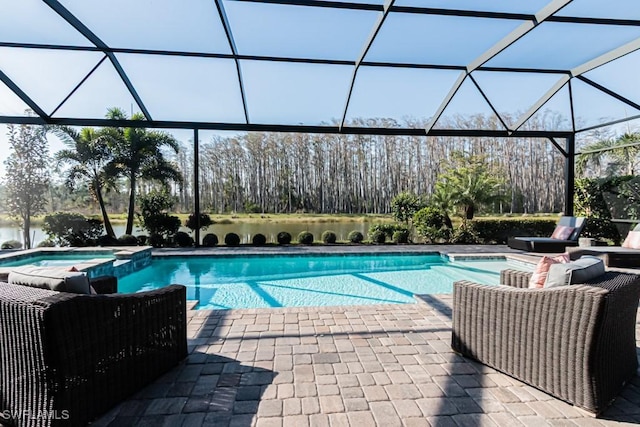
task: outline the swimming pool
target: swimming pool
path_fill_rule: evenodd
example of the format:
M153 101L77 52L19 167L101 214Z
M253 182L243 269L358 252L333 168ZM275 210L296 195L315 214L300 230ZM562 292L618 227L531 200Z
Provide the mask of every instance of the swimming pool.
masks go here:
M5 260L0 260L0 267L12 267L30 265L41 267L68 267L98 259L103 260L111 260L116 259L112 253L104 254L106 253L89 254L85 253L77 254L65 253L63 254L47 254L24 256L12 258L8 258Z
M413 294L451 294L453 281L466 279L488 284L499 284L499 270L506 268L528 269L526 265L515 264L505 259L453 261L439 255L376 255L281 256L207 257L187 257L175 256L154 258L151 266L119 279L119 292L124 293L156 289L172 283L187 285L187 300L199 300L198 309L219 309L343 305L387 304L392 303L413 303Z

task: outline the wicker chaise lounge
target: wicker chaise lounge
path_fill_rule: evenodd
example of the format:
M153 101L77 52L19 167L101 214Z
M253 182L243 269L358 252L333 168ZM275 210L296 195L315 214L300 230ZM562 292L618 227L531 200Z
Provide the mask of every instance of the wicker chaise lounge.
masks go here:
M602 412L636 373L638 363L636 351L635 324L640 294L640 275L611 272L583 284L539 289L526 289L531 273L507 270L500 275L504 286L486 286L464 281L454 283L452 348L464 356L470 357L552 395L595 414Z
M571 228L569 234L566 238L544 237L510 237L507 242L508 246L511 248L530 252L545 253L564 252L566 247L577 246L579 237L585 225L586 218L582 217L562 216L558 222L556 230L562 227Z
M133 294L87 295L62 292L0 282L0 417L0 424L23 426L85 425L177 364L187 353L186 328L186 291L184 286L174 285L158 290Z

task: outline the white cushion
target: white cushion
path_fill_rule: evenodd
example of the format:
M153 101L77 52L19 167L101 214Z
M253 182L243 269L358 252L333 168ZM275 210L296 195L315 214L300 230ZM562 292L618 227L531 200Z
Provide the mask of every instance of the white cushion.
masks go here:
M90 294L90 287L88 278L84 273L78 272L72 272L46 267L17 267L9 273L8 282L14 284L39 288L62 292L66 292L82 294Z
M563 264L554 264L550 266L544 286L544 288L549 288L568 285L584 283L592 279L599 277L605 273L604 263L601 259L591 256L584 256L575 261Z

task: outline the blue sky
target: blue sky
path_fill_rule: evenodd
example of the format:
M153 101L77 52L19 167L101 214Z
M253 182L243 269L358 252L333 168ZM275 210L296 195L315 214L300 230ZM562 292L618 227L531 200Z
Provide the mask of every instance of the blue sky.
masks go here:
M306 7L223 0L224 5L239 54L248 55L356 61L381 12L373 11ZM152 49L220 54L232 53L212 0L160 0L138 1L59 0L106 44L117 48ZM26 49L0 46L0 69L48 113L56 117L102 118L109 107L117 106L130 113L140 110L110 61L97 51ZM117 60L129 77L153 119L241 123L245 121L235 63L232 59L116 53ZM338 65L274 62L247 59L240 62L251 123L315 125L341 119L354 71L353 65ZM519 20L390 13L363 60L372 61L466 66L525 22ZM362 66L356 74L346 119L385 117L401 120L405 117L430 118L460 75L461 71ZM573 69L615 48L640 39L640 27L618 25L606 26L545 22L487 62L487 66ZM49 43L80 47L93 45L40 0L5 2L0 20L0 42ZM472 76L499 113L513 116L510 126L546 92L565 77L560 74L473 71ZM576 120L586 126L640 114L637 110L574 78L570 95L568 85L561 88L544 108L567 117L562 130L570 129L570 96L574 97ZM640 62L639 51L586 73L586 77L640 104L640 89L636 75ZM533 14L545 7L551 0L396 0L396 5ZM557 14L567 16L640 19L640 3L636 0L575 0ZM457 115L494 114L473 82L467 78L443 115L443 120ZM26 105L0 82L0 115L22 115ZM6 146L6 130L0 126L0 146ZM68 99L64 100L93 68L93 72ZM53 151L61 145L52 140Z

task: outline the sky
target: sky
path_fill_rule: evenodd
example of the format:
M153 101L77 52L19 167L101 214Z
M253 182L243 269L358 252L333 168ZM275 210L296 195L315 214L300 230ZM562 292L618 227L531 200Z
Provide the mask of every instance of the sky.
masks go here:
M431 118L462 73L458 70L370 66L362 65L354 75L354 66L339 61L357 61L380 15L378 11L319 8L222 0L238 53L248 57L239 61L251 123L316 125L342 119L386 117L401 120L406 117ZM103 118L108 108L116 106L130 113L141 111L112 64L101 52L77 50L51 50L10 47L1 43L45 43L85 47L93 44L40 0L3 1L0 17L0 70L53 117ZM213 0L135 0L59 0L62 4L108 46L130 49L151 49L218 54L232 53ZM165 120L244 123L245 119L235 61L230 58L165 56L135 53L114 53L120 65L129 78L154 120ZM570 119L572 98L577 122L584 127L636 115L640 111L577 79L560 87L564 74L474 71L462 84L442 116L442 120L460 115L494 114L485 96L500 114L513 116L512 125L549 89L561 87L539 113L549 110ZM370 62L386 62L466 66L525 22L520 20L390 13L363 59ZM485 66L571 70L617 47L640 40L640 27L629 25L570 24L561 22L545 22L488 61ZM636 76L640 63L640 51L636 51L586 73L585 77L640 104L640 88ZM440 7L526 14L538 13L551 0L396 0L395 6ZM640 3L636 0L574 0L557 15L640 20ZM23 115L26 105L0 81L0 115ZM256 60L256 56L336 60L337 64L286 63ZM0 161L7 150L6 130L0 125ZM571 130L571 121L566 119L558 130ZM51 139L52 152L60 148L61 142ZM346 100L353 79L353 90L345 113ZM192 135L186 136L176 136L186 142Z

